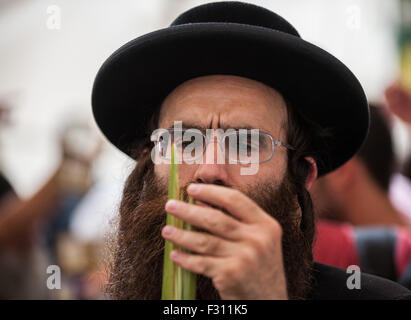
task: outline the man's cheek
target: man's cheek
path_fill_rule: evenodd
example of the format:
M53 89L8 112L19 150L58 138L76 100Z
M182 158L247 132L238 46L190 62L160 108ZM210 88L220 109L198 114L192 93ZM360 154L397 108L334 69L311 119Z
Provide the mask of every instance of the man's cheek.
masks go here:
M249 167L242 167L240 170L240 174L243 175L256 175L258 173L259 167L259 163L251 163Z

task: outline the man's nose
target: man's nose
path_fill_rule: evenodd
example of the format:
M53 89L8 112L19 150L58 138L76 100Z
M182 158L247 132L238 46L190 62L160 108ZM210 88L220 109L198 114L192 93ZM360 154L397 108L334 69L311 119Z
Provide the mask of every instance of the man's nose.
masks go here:
M225 163L224 156L221 151L219 143L214 139L208 143L204 152L202 162L198 167L196 171L194 176L194 180L198 183L204 183L222 185L228 185L228 179L227 166Z

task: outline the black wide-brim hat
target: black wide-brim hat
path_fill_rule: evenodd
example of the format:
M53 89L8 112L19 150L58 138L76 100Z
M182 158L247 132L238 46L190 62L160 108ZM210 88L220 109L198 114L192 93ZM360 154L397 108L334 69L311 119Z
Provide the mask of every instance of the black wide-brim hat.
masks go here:
M166 96L181 83L196 77L210 75L235 75L259 81L277 90L306 118L331 132L329 137L316 139L316 152L319 156L319 176L340 166L355 154L368 134L369 114L366 97L358 80L344 64L324 50L302 39L292 25L278 15L268 10L254 5L238 2L218 2L198 6L182 14L167 28L152 32L132 40L113 53L100 68L95 80L92 95L92 104L95 120L107 139L121 150L130 155L132 143L147 136L148 121Z

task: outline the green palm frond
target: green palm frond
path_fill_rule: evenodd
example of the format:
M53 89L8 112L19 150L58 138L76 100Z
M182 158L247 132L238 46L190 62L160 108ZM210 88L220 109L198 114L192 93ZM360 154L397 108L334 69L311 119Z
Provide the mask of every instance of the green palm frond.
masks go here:
M170 252L175 249L183 250L167 240L165 241L164 258L162 292L162 300L196 300L196 275L188 271L183 269L174 263L170 258ZM180 192L179 183L177 158L175 145L173 143L171 153L171 159L168 198L171 199L179 199L183 200L183 196ZM166 214L166 224L182 229L188 230L192 230L192 226L177 218L169 214ZM194 199L190 197L188 198L189 203L194 203Z

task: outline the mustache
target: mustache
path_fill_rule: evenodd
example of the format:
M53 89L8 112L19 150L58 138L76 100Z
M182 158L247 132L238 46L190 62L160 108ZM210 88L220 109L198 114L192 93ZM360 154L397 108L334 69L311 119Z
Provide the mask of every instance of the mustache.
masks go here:
M149 198L146 196L142 196L141 199L142 202L149 201L158 201L164 204L168 201L168 196L166 191L168 187L167 183L163 179L157 178L152 182L152 186L156 184L160 186L161 191L157 189L157 196L151 190L144 189L143 194L148 195L152 194L156 198ZM195 181L191 181L186 183L182 186L180 186L179 190L180 198L177 200L181 200L188 203L189 196L187 190L188 186L192 184L206 184L203 182ZM221 211L227 215L232 216L230 212L227 211L224 207L203 201L193 199L195 200L195 204L200 206L210 208ZM228 188L233 188L233 186L229 184L219 183L208 183L211 185L216 185ZM140 210L137 206L136 211Z

